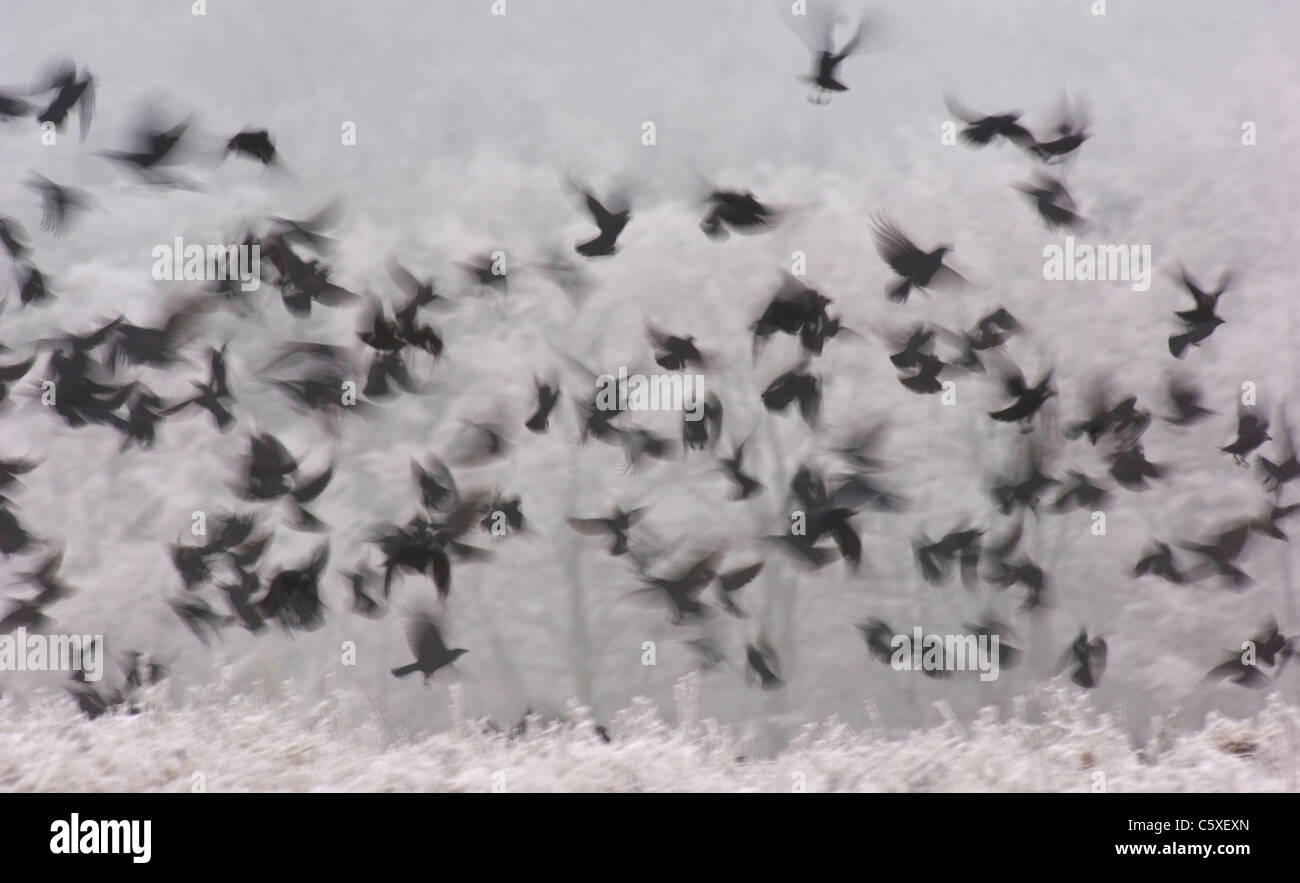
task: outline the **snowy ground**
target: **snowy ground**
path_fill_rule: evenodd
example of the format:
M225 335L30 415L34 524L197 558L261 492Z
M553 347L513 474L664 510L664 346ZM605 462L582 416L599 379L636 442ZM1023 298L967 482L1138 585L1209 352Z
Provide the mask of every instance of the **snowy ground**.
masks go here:
M1258 715L1236 722L1213 713L1199 732L1183 735L1174 721L1152 721L1156 736L1148 747L1136 752L1121 722L1060 689L1047 692L1045 719L1037 724L987 708L968 724L951 720L903 735L890 736L875 728L857 732L835 719L805 726L786 749L767 759L750 756L754 743L709 719L666 724L649 700L639 699L608 722L609 743L597 736L588 709L574 705L563 723L535 720L525 736L485 735L487 719L466 720L455 700L449 710L455 725L450 731L414 736L369 720L359 726L333 702L310 704L286 685L272 698L264 694L194 697L180 708L156 697L143 703L141 713L87 721L62 701L42 701L22 713L0 701L0 791L139 791L658 792L1240 792L1295 791L1300 715L1273 696Z
M229 339L240 427L221 437L204 418L169 422L154 450L119 453L117 436L102 428L72 430L24 397L0 417L0 456L43 459L13 496L32 531L66 548L62 576L80 592L51 610L60 631L107 635L111 654L137 648L172 664L166 705L141 716L82 721L59 688L65 674L0 673L0 788L185 788L194 769L208 771L210 788L489 788L491 771L506 770L506 790L616 787L785 790L799 767L810 790L1087 789L1087 752L1113 789L1294 789L1295 742L1282 724L1300 703L1300 665L1278 682L1276 697L1199 680L1271 614L1289 635L1300 630L1297 544L1260 540L1247 552L1248 592L1131 580L1130 568L1149 539L1201 539L1226 519L1259 514L1259 480L1214 449L1230 440L1240 384L1254 381L1267 407L1282 405L1296 385L1295 231L1300 223L1297 4L1110 0L1106 17L1092 17L1090 0L953 0L867 4L881 21L881 43L843 65L851 90L822 108L805 102L807 51L787 22L789 4L731 0L509 0L507 16L492 17L489 0L389 3L210 1L201 19L185 3L0 0L5 39L0 84L27 82L53 58L68 55L99 77L98 113L88 139L41 146L29 119L0 126L0 213L22 220L58 298L49 308L20 310L10 289L0 339L11 347L118 314L147 325L187 285L151 281L152 246L174 240L222 242L254 216L304 216L338 195L346 208L334 262L340 283L392 297L384 266L394 256L469 304L440 321L447 356L417 365L441 390L330 436L253 380L274 344L287 339L352 341L355 314L319 309L305 322L288 317L269 288L256 321L214 316L193 346L193 372L137 372L164 398L186 393L207 346ZM726 405L730 441L753 433L752 470L774 490L824 443L796 420L764 413L757 392L796 357L781 340L752 366L747 328L796 250L808 254L810 278L869 342L830 346L816 367L827 376L825 414L831 435L888 417L889 479L913 504L904 515L863 517L866 568L804 576L775 556L744 598L752 620L709 623L730 664L700 679L698 709L744 734L760 762L732 763L736 747L657 730L606 746L559 733L520 749L499 741L438 735L451 725L443 673L429 691L388 671L409 660L401 612L432 600L428 582L406 578L387 617L373 622L350 613L342 570L367 553L370 528L415 514L408 459L445 450L465 419L501 418L520 429L513 458L463 480L520 494L533 533L501 540L496 561L462 568L445 612L471 714L514 722L529 706L557 717L573 698L609 722L638 695L668 709L678 680L698 664L660 609L626 597L636 584L627 567L566 527L564 517L647 503L647 528L674 551L727 545L737 565L765 551L757 538L789 524L778 492L738 505L703 456L626 475L614 450L573 445L578 429L567 407L548 437L522 437L534 375L558 368L558 349L605 368L647 363L642 322L696 334L725 367L709 379ZM969 522L1000 527L986 488L1017 433L984 417L1000 396L989 382L961 379L955 408L901 390L874 334L925 319L964 328L995 303L1007 306L1032 332L1010 349L1029 375L1055 367L1061 421L1078 412L1086 380L1104 374L1159 413L1174 311L1187 305L1169 275L1181 260L1207 279L1232 266L1239 275L1222 308L1228 324L1180 364L1220 416L1190 434L1155 425L1146 452L1173 476L1149 493L1120 495L1106 537L1092 536L1087 513L1047 516L1027 530L1027 543L1053 579L1053 606L1035 619L1015 616L1016 598L924 585L914 569L909 538ZM192 512L238 509L229 487L252 428L274 432L314 470L333 460L337 477L313 510L332 528L325 628L296 637L229 632L211 653L181 626L165 602L181 592L166 549L189 529ZM1012 187L1034 168L1019 151L943 146L944 92L985 111L1021 108L1030 127L1045 127L1064 92L1087 100L1093 135L1068 173L1093 241L1152 244L1157 276L1145 294L1122 283L1043 283L1042 248L1054 242ZM141 187L93 153L120 147L143 103L192 114L209 147L248 124L269 127L291 174L267 173L242 160L193 163L204 192L161 194ZM899 628L955 629L987 612L1013 623L1027 659L995 684L902 675L868 658L853 623L877 615ZM560 182L565 167L603 187L626 178L639 194L618 256L591 266L597 290L577 309L534 266L591 231ZM971 291L890 305L866 220L886 210L919 239L951 242ZM1097 725L1054 719L1044 697L1061 652L1082 626L1110 643L1107 675L1086 701L1115 716ZM698 184L703 177L792 209L777 231L716 245L699 233ZM40 205L22 183L30 170L91 191L97 204L63 240L39 232ZM472 302L453 261L502 247L519 269L504 302ZM334 702L371 741L361 748L297 706L231 698L291 677L308 707ZM742 648L761 624L782 658L786 689L766 693L745 685ZM300 564L320 538L279 529L265 569ZM835 716L864 734L878 722L890 738L842 734L788 748L807 723ZM1170 713L1180 735L1148 765L1128 746L1154 744L1149 719ZM1105 468L1078 443L1059 451L1052 468ZM1025 696L1025 723L976 725L983 707L1012 721ZM0 563L0 582L32 566L29 558ZM676 419L653 414L646 426L673 435ZM640 144L644 120L657 123L657 146ZM340 144L342 122L357 124L356 147ZM1242 122L1257 124L1257 145L1242 146ZM1225 739L1258 746L1246 755L1224 750ZM959 722L936 728L938 702ZM657 645L657 665L642 665L645 642ZM356 646L356 666L340 663L345 642Z

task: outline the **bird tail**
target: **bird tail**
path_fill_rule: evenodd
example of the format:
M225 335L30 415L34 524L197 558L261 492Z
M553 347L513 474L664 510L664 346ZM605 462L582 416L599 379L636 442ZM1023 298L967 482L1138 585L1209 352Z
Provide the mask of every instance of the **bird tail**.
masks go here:
M1169 349L1172 355L1177 358L1181 358L1183 353L1186 349L1190 342L1190 334L1184 334L1182 335L1174 335L1169 338Z
M419 670L419 663L415 662L407 665L391 669L391 673L396 677L401 678L411 674Z
M903 279L900 283L888 291L888 298L891 302L898 303L905 303L908 298L912 284L910 279Z

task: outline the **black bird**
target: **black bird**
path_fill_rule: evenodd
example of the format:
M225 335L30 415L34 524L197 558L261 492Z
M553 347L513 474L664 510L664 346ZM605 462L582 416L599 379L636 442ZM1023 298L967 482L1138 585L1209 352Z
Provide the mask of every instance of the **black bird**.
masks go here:
M94 78L87 69L79 78L74 62L66 61L61 63L51 72L40 91L44 92L55 91L54 98L36 118L39 123L53 123L57 131L63 131L68 113L75 107L78 111L81 141L85 139L93 118L95 93Z
M1258 518L1250 520L1250 528L1257 533L1287 542L1289 538L1279 525L1278 522L1300 511L1300 503L1285 505L1271 505L1268 512Z
M233 153L244 155L265 165L273 165L277 159L277 153L268 131L264 129L245 129L233 136L227 141L225 150L226 154Z
M1231 271L1226 271L1221 275L1216 288L1209 292L1188 274L1185 268L1180 266L1179 279L1194 301L1194 308L1175 312L1177 317L1190 326L1206 322L1221 323L1222 319L1217 312L1218 302L1232 279Z
M719 457L719 462L728 476L735 485L734 494L731 500L742 500L747 499L761 492L764 488L763 484L743 471L745 442L741 442L734 449L731 458Z
M974 330L967 335L971 338L971 347L977 350L992 349L1003 345L1016 333L1021 332L1023 328L1015 317L1003 307L999 307L980 318Z
M901 279L887 290L889 300L896 303L905 303L913 287L924 290L933 285L940 286L966 282L962 276L943 263L945 255L952 250L948 245L940 245L928 253L916 246L889 218L877 217L874 221L874 236L877 250L882 258Z
M188 596L180 599L171 599L167 602L176 614L204 646L209 646L210 638L218 634L220 629L233 621L231 617L224 616L213 610L209 604L198 596Z
M1085 220L1075 212L1076 205L1072 196L1059 180L1037 175L1033 182L1014 185L1013 186L1034 201L1035 208L1044 226L1051 232L1061 228L1074 229L1082 225Z
M27 263L15 264L14 268L20 288L20 303L25 306L32 304L41 305L55 298L49 289L45 275L35 265Z
M962 528L950 532L937 541L931 542L924 534L912 541L914 556L924 578L931 584L938 584L947 578L949 565L955 560L959 562L963 582L970 588L974 587L981 553L981 538L984 532L980 529Z
M915 373L906 375L900 374L898 378L900 382L904 387L917 394L936 394L943 391L943 383L939 378L951 366L936 356L924 353L920 353L915 357L916 365Z
M739 618L743 618L748 615L736 605L732 599L733 594L754 580L764 567L764 562L760 561L753 564L717 574L718 596L725 611Z
M0 91L0 123L16 117L26 116L33 113L34 108L30 103L19 96Z
M1090 443L1094 445L1107 433L1113 433L1127 443L1135 441L1149 425L1150 415L1137 407L1137 397L1129 395L1112 406L1106 388L1100 383L1093 385L1088 395L1088 410L1084 417L1066 426L1064 434L1067 439L1074 439L1086 435Z
M169 367L183 360L179 350L191 337L200 319L210 308L209 304L199 299L189 298L176 301L172 304L162 325L157 327L141 327L121 319L109 333L106 340L105 368L114 369L124 364L164 368Z
M1089 137L1081 109L1070 107L1068 101L1064 103L1056 130L1057 137L1049 141L1041 141L1036 139L1028 146L1028 150L1039 159L1049 164L1058 162L1077 150Z
M990 115L986 115L970 110L949 96L945 96L945 105L952 114L967 124L960 134L961 139L970 146L977 148L988 145L996 138L1001 137L1021 148L1028 148L1035 143L1032 134L1017 122L1021 115L1019 111Z
M708 450L713 448L721 434L724 412L722 404L716 395L708 392L700 406L699 414L694 416L689 412L683 411L683 424L682 439L684 450Z
M1179 570L1175 564L1171 547L1162 541L1156 540L1143 553L1143 557L1137 562L1133 569L1133 576L1139 577L1149 574L1155 575L1175 585L1183 585L1187 580L1186 574Z
M754 643L747 643L745 649L749 675L757 677L763 690L779 689L784 683L779 674L780 668L779 660L776 655L774 648L760 635Z
M0 216L0 240L10 257L15 262L23 260L28 250L26 233L21 224L13 218Z
M1086 689L1095 688L1098 684L1106 666L1107 652L1107 643L1099 635L1089 639L1086 629L1083 628L1064 654L1057 668L1057 673L1072 665L1071 681Z
M1288 661L1295 655L1300 641L1295 637L1286 637L1281 635L1275 620L1271 620L1264 628L1245 643L1241 651L1232 653L1227 660L1212 668L1203 679L1204 684L1226 679L1240 686L1259 689L1271 685Z
M716 569L722 553L715 550L691 562L683 569L670 576L655 577L643 572L640 577L645 587L636 591L659 594L668 604L672 613L671 622L676 625L691 619L697 619L707 616L711 609L697 598L718 575Z
M14 485L22 486L17 476L26 474L32 471L40 465L38 461L18 459L0 459L0 492Z
M194 396L182 400L164 409L161 413L168 416L178 413L190 407L195 406L209 413L219 431L224 432L229 429L235 420L234 415L228 408L235 398L229 388L225 360L225 347L209 349L209 378L204 382L190 380L190 384L198 390Z
M427 469L413 458L411 460L411 472L421 496L422 504L427 510L436 511L441 510L445 504L454 503L459 497L456 484L448 466L437 458L433 456Z
M1187 426L1215 413L1201 405L1202 393L1188 381L1172 376L1168 385L1168 394L1172 409L1172 413L1164 417L1165 421L1175 426Z
M779 221L779 215L756 199L752 193L723 190L713 190L706 199L709 210L699 225L708 238L719 240L728 238L730 229L742 233L759 232L773 228Z
M1143 447L1139 442L1119 447L1107 457L1110 464L1109 473L1120 486L1128 490L1139 491L1146 489L1148 478L1157 480L1163 477L1167 468L1151 462L1146 458Z
M547 431L551 413L560 398L560 389L557 385L534 378L536 388L537 404L532 414L525 423L525 427L535 433L543 433Z
M1276 446L1280 452L1276 462L1262 455L1257 456L1257 462L1266 490L1277 494L1283 485L1300 477L1300 463L1297 459L1297 452L1291 432L1283 414L1282 430ZM0 369L0 379L3 379L3 373ZM0 400L4 393L0 390Z
M706 360L695 343L695 337L690 335L680 336L667 333L647 321L646 333L655 351L654 357L657 364L666 370L673 371L682 370L688 366L694 366L701 369L706 367Z
M863 638L870 655L877 660L885 664L891 664L895 651L893 645L895 630L887 623L877 618L870 618L864 622L856 625Z
M37 541L18 520L9 507L11 502L0 496L0 554L7 558L14 554L21 554Z
M590 189L570 178L568 185L583 197L584 203L593 220L599 229L599 234L594 238L576 245L574 251L586 257L611 256L618 250L616 241L631 218L630 209L624 197L616 194L610 201L610 207L606 208L592 193Z
M27 583L38 590L37 594L28 600L42 609L75 594L75 590L59 578L58 573L62 563L63 552L61 549L44 557L35 571L18 573L22 582Z
M412 652L416 658L414 662L391 669L392 675L401 678L419 671L423 676L426 685L437 671L445 667L452 667L454 662L469 651L464 648L448 648L444 640L439 623L431 615L421 614L412 619L407 630L408 642Z
M1111 496L1109 492L1094 483L1085 473L1075 470L1067 470L1066 474L1071 480L1050 507L1053 512L1065 512L1077 508L1095 511L1105 507Z
M353 612L369 618L375 618L383 614L383 608L381 603L368 593L367 589L378 581L379 575L374 569L362 563L358 563L354 570L340 572L348 580L351 596Z
M1013 365L1004 376L1004 387L1007 393L1016 399L1012 404L1000 410L988 413L990 417L999 422L1022 422L1023 431L1028 431L1033 417L1050 397L1056 394L1050 383L1053 371L1049 370L1041 377L1037 384L1031 387L1027 384L1022 373Z
M459 262L458 266L481 287L491 288L504 296L508 294L508 274L503 260L499 262L491 255L485 255L474 259L474 263Z
M1198 345L1210 336L1225 321L1217 313L1218 302L1231 280L1231 273L1227 271L1223 273L1215 290L1207 291L1187 273L1186 269L1180 267L1180 281L1194 301L1194 308L1175 312L1176 317L1184 324L1184 332L1170 336L1168 343L1171 354L1178 358L1182 357L1188 346Z
M521 509L521 498L517 496L509 497L498 494L487 507L487 511L480 522L481 529L492 534L502 519L512 531L525 531L525 519Z
M147 182L155 184L176 184L179 180L166 176L160 168L175 162L177 150L192 122L192 117L188 117L170 128L160 128L152 121L142 121L137 125L134 137L137 146L135 150L102 151L99 155L128 166Z
M837 52L832 42L835 20L827 15L824 20L819 42L815 45L809 44L815 55L812 75L802 78L816 88L807 98L811 103L822 104L829 102L832 93L848 92L848 86L838 79L838 68L847 57L859 51L866 29L865 18L859 22L853 34Z
M809 427L815 429L819 424L820 409L822 402L822 385L820 377L805 372L806 364L782 374L772 381L761 394L761 401L769 412L785 412L791 404L797 401L801 415Z
M812 349L809 344L828 335L830 319L825 309L832 301L787 272L782 271L782 283L765 308L763 313L751 326L754 335L753 350L755 357L767 339L778 332L799 336L805 349Z
M34 174L26 183L28 187L34 190L41 196L43 213L41 227L57 237L62 237L66 231L71 214L88 206L89 197L86 191L75 188L62 186L39 174Z
M628 550L629 541L628 532L641 518L645 511L644 507L625 511L615 505L611 516L603 518L578 518L570 517L566 520L572 528L580 533L590 536L609 536L613 539L608 553L614 556L620 556Z
M1240 589L1254 581L1233 563L1240 556L1246 545L1250 532L1250 525L1247 521L1234 524L1223 530L1208 543L1181 543L1180 546L1201 556L1204 560L1204 565L1191 575L1193 579L1201 579L1209 570L1224 578L1230 588Z
M259 612L268 619L278 619L284 629L291 631L295 629L314 630L323 625L324 604L320 596L319 580L328 561L330 547L328 541L321 545L306 564L300 567L279 570L269 581L266 594L257 604Z
M25 376L35 363L36 358L32 357L22 361L7 365L0 365L0 403L7 400L11 384Z
M1251 408L1239 408L1236 436L1233 442L1219 449L1233 456L1234 461L1240 465L1246 465L1246 456L1267 441L1272 440L1272 436L1268 432L1270 422Z

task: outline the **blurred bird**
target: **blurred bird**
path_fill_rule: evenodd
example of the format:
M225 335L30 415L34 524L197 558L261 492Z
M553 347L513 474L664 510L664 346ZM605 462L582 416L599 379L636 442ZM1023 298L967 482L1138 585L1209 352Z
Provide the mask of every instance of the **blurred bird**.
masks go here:
M944 286L966 282L962 276L943 263L945 256L953 249L946 245L941 245L926 253L917 246L889 219L882 216L874 219L874 235L877 251L890 267L901 279L887 290L888 299L895 303L905 303L912 288L925 290L933 285Z
M418 671L423 675L426 685L437 671L445 667L453 667L454 662L469 651L463 648L448 648L442 635L440 625L434 617L425 614L414 617L408 626L407 634L410 647L416 658L414 662L391 669L391 673L400 679Z

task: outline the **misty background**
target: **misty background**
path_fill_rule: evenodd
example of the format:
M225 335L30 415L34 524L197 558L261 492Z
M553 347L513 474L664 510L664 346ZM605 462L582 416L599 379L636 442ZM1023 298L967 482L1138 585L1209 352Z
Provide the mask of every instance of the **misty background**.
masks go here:
M699 715L737 724L774 749L810 719L865 723L869 699L892 730L934 723L939 699L963 716L1039 692L1081 625L1109 642L1108 668L1092 700L1123 711L1137 737L1149 716L1179 707L1191 727L1212 707L1240 717L1260 711L1264 694L1198 680L1272 614L1288 635L1300 628L1293 545L1253 538L1242 565L1257 583L1241 593L1129 577L1148 539L1201 540L1229 519L1259 515L1266 499L1257 475L1216 450L1232 438L1240 384L1251 380L1272 416L1296 383L1294 269L1300 64L1288 36L1300 32L1300 8L1264 2L1111 1L1101 17L1083 0L842 4L847 17L872 16L871 49L840 68L850 91L819 107L806 101L810 56L785 3L507 0L507 15L492 16L490 2L210 2L201 18L185 3L0 2L5 31L0 83L24 85L65 55L97 76L97 117L84 144L72 125L49 147L30 119L1 126L0 212L22 220L57 301L21 310L11 276L0 340L11 347L117 316L147 325L198 284L151 279L156 244L233 242L256 217L304 217L338 196L345 209L331 266L340 285L394 298L385 265L394 258L466 304L434 320L448 347L439 363L418 355L412 369L440 384L429 397L402 396L332 437L255 377L282 340L354 343L359 311L317 308L306 321L289 317L266 284L253 322L222 311L205 318L188 371L136 371L167 400L204 373L203 348L228 339L238 427L222 436L202 417L169 420L153 450L119 452L119 437L101 426L73 430L22 394L0 421L0 455L43 459L13 496L30 531L66 548L62 574L80 593L51 609L55 630L106 635L112 654L134 648L174 663L173 694L214 683L226 665L238 686L292 679L307 696L337 696L361 717L384 713L411 730L448 726L447 671L428 688L388 672L409 660L402 611L434 604L432 581L406 575L385 619L353 615L341 570L378 551L364 541L378 523L403 523L419 508L408 459L446 451L466 419L504 421L517 442L507 463L455 472L460 485L519 493L531 533L473 541L498 553L492 562L456 566L445 618L469 712L511 724L527 708L558 715L576 698L603 720L642 695L669 709L676 681L698 665L683 641L705 629L670 625L662 607L632 597L635 573L563 520L647 504L645 527L678 561L725 542L728 567L765 557L769 566L738 598L750 620L715 615L708 624L731 664L700 679ZM1201 384L1217 417L1185 432L1156 421L1144 438L1147 456L1171 474L1144 493L1116 492L1105 537L1092 536L1087 511L1027 518L1025 548L1052 577L1051 609L1033 618L1014 614L1020 594L925 585L913 565L910 538L967 524L1003 528L986 487L1013 461L1019 432L984 415L1005 402L992 380L960 376L955 407L902 389L878 336L923 320L962 329L1000 303L1029 330L1008 351L1031 379L1054 367L1058 423L1082 413L1087 381L1103 376L1158 416L1172 368ZM251 635L231 628L207 651L164 603L182 592L166 547L188 537L192 512L245 511L230 490L252 429L274 432L312 473L333 459L336 477L312 510L331 527L326 626L313 633ZM571 373L548 435L525 433L536 375L563 369L558 349L600 370L652 368L644 321L696 337L721 363L705 383L725 403L727 443L750 436L746 468L768 486L763 496L737 503L706 453L625 475L620 452L597 443L577 448ZM1014 185L1033 174L1031 159L1006 144L977 151L941 144L945 92L986 113L1019 108L1034 133L1050 126L1063 94L1086 103L1091 136L1066 174L1081 213L1093 223L1078 241L1151 245L1157 274L1147 293L1122 282L1044 282L1042 248L1065 237L1047 233ZM866 566L854 576L839 562L808 576L757 541L789 527L788 479L833 437L887 419L887 483L911 502L905 513L860 515ZM825 377L825 435L762 408L758 392L798 357L794 340L777 339L753 362L748 331L796 250L807 254L807 277L865 342L831 341L813 367ZM987 611L1012 624L1028 659L988 685L972 674L940 682L870 660L854 623L875 615L901 630L958 631ZM624 182L634 214L614 258L589 263L596 289L577 307L533 265L594 231L562 182L568 169L602 191ZM124 147L142 107L195 118L197 192L148 190L93 152ZM885 301L889 272L871 244L869 217L887 211L919 244L953 243L952 264L973 283L965 292ZM1227 324L1177 364L1165 345L1187 300L1172 275L1180 261L1205 282L1230 266L1238 276L1221 308ZM748 190L788 213L774 232L716 244L700 233L701 197L710 184ZM40 200L21 184L31 171L91 192L96 203L61 240L39 232ZM476 299L454 262L500 248L508 256L509 297ZM745 684L743 647L761 625L780 657L785 688L766 692ZM269 128L287 172L220 155L223 140L246 126ZM305 562L322 538L279 527L262 572ZM1095 449L1063 442L1048 471L1105 472ZM6 694L58 686L66 674L0 673ZM678 414L635 414L635 422L676 438ZM0 579L27 568L34 557L0 562ZM1292 670L1278 687L1294 704L1300 680ZM643 642L656 642L657 665L642 666ZM642 146L642 122L654 121L658 143ZM340 143L344 121L356 123L356 146ZM345 641L356 642L356 666L340 663ZM1242 145L1243 122L1256 123L1257 145Z

